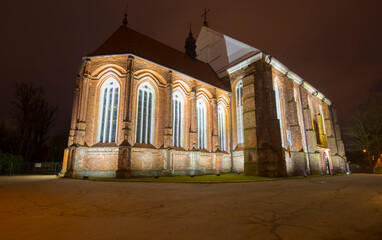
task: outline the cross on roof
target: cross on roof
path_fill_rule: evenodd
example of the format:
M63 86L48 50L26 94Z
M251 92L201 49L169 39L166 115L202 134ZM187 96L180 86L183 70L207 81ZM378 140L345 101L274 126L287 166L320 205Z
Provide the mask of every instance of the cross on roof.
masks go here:
M205 7L204 12L201 17L204 17L204 26L208 27L207 20L207 13L211 10L206 8Z

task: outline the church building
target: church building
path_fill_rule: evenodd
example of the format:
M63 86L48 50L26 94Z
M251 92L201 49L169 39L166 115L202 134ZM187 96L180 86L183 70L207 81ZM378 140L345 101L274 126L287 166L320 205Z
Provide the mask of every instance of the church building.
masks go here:
M191 31L185 43L185 54L179 51L129 28L125 17L123 24L95 51L84 58L77 77L68 145L64 155L63 171L67 177L96 177L125 178L141 176L163 176L216 174L232 172L243 172L248 175L276 177L314 174L333 174L346 171L347 163L336 114L331 102L320 92L269 54L214 30L204 24L196 41Z

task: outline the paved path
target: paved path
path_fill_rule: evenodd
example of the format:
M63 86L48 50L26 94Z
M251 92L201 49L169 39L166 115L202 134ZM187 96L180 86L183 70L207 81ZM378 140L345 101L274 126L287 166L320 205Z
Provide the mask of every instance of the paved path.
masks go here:
M149 183L119 182L100 182L59 178L46 176L0 177L0 239L56 239L79 239L83 240L108 239L194 239L198 240L209 239L324 239L382 239L382 175L359 175L284 180L267 182L212 184Z

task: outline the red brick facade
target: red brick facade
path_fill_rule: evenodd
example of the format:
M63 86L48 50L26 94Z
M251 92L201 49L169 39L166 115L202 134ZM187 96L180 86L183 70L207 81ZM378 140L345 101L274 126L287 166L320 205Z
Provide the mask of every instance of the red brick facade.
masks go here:
M237 171L252 175L273 176L299 175L313 173L334 173L346 169L346 160L335 112L328 104L275 68L264 53L261 59L231 73L220 81L228 83L233 91L227 91L195 78L132 54L123 54L112 56L97 56L84 58L76 83L72 119L68 147L65 151L64 166L67 176L127 177L136 176L210 174ZM98 134L100 126L101 85L109 78L116 80L120 89L117 113L115 142L98 142ZM138 88L145 83L149 84L154 91L152 144L136 143L137 120ZM181 147L173 147L173 103L172 96L177 92L183 99L183 117ZM205 127L206 145L205 149L198 149L197 116L196 102L201 99L206 105ZM244 144L238 144L236 98L235 87L242 80ZM225 151L221 151L219 144L218 121L218 106L223 106L225 118Z

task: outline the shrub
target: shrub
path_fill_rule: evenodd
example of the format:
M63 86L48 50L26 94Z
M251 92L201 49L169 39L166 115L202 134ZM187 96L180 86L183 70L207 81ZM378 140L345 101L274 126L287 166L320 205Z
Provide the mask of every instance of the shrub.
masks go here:
M6 153L2 153L0 150L0 175L5 175L9 174L11 163L12 165L12 173L19 173L21 170L23 162L23 158L22 157L18 155L14 155Z

